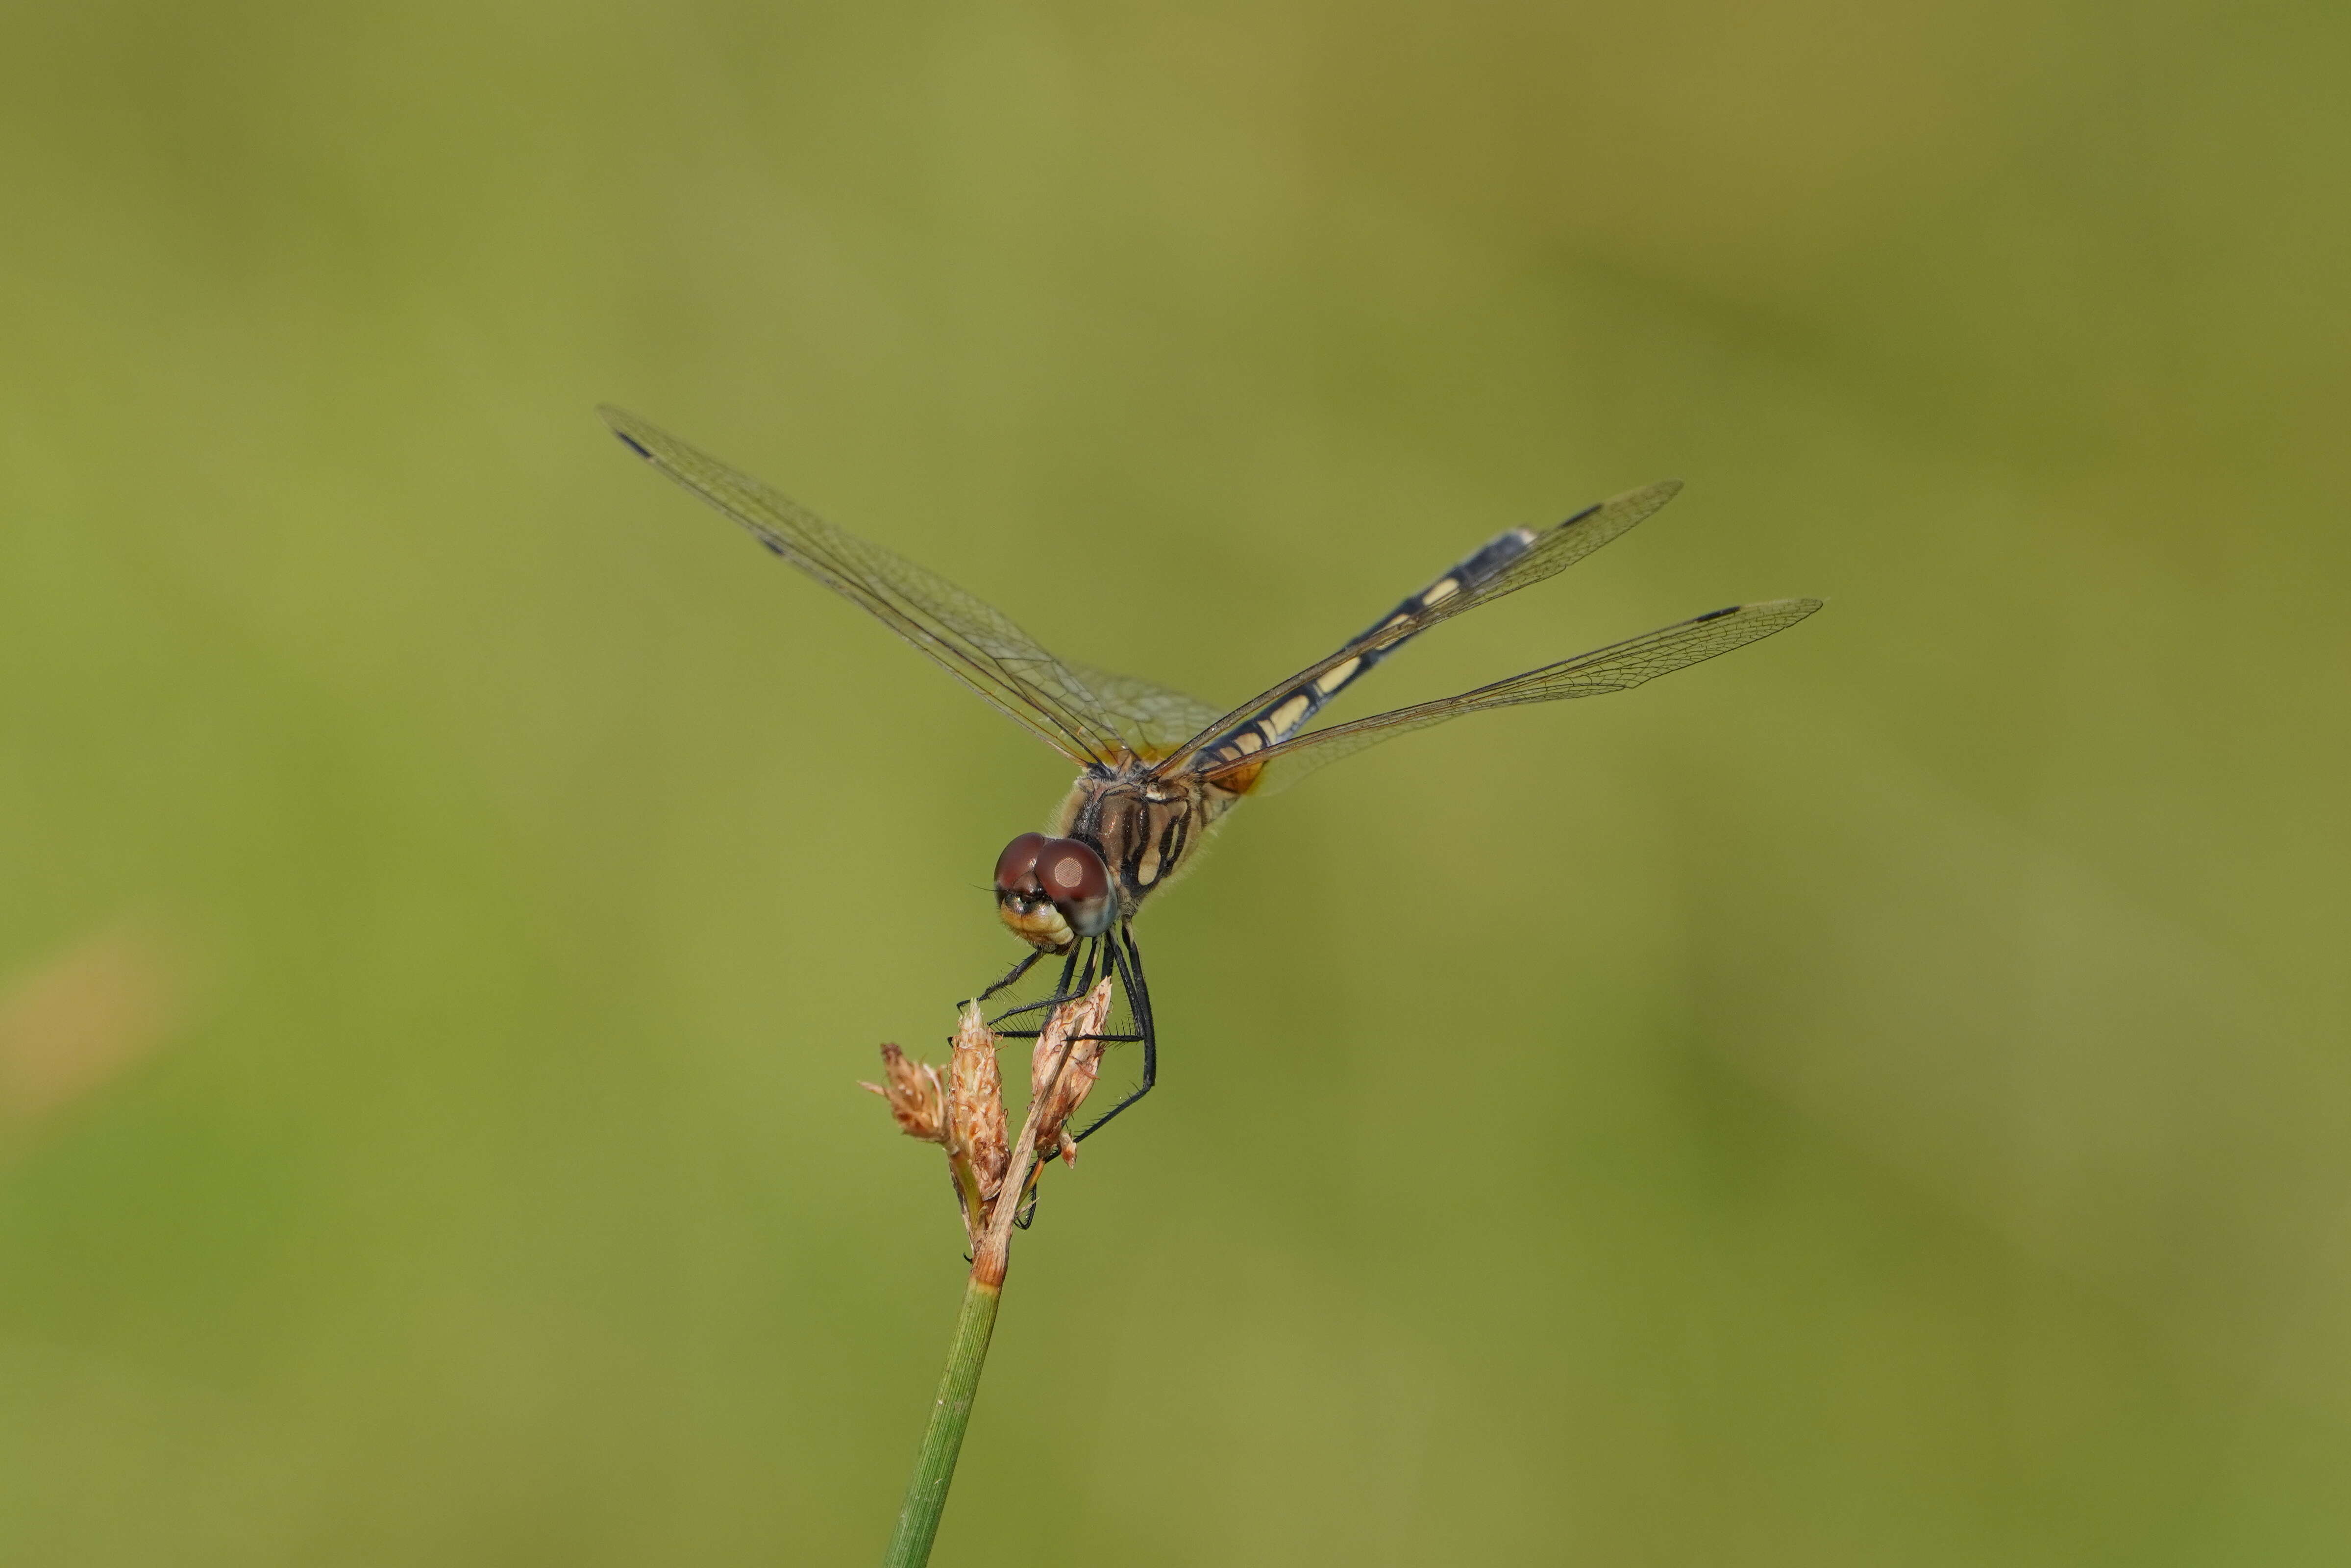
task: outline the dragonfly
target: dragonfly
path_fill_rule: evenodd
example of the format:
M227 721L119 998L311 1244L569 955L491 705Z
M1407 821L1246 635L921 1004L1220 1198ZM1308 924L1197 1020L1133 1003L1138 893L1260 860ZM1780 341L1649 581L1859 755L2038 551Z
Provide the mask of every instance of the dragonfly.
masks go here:
M1821 599L1793 598L1732 605L1443 698L1310 729L1324 706L1409 641L1443 622L1551 578L1638 525L1678 494L1679 481L1656 483L1593 505L1546 528L1513 528L1495 537L1322 658L1232 707L1205 702L1164 685L1055 657L1001 612L914 563L833 525L759 481L622 409L599 410L627 449L749 532L767 549L866 611L1080 770L1044 831L1016 835L998 856L992 883L998 916L1029 950L980 999L1010 988L1044 959L1060 958L1062 969L1044 999L1008 1009L989 1021L1002 1036L1034 1038L1038 1029L998 1027L1050 1012L1110 977L1123 993L1132 1029L1100 1040L1141 1045L1141 1082L1075 1137L1089 1137L1148 1093L1156 1082L1158 1040L1134 923L1147 899L1185 870L1235 805L1381 741L1489 710L1621 692L1788 629L1823 607Z

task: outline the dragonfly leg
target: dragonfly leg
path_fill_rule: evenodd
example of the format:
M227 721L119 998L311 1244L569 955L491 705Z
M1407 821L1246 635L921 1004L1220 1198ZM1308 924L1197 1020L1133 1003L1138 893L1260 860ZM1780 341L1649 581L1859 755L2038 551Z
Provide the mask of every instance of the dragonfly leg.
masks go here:
M1048 1011L1081 992L1071 989L1081 955L1087 954L1087 986L1091 985L1092 961L1088 950L1092 945L1082 943L1072 946L1065 961L1061 977L1051 994L1039 1001L1012 1008L987 1020L991 1030L1006 1019L1041 1010ZM995 990L1017 978L1042 952L1038 950L1018 968L990 990ZM1023 1038L1024 1031L997 1030L1003 1034ZM1025 1035L1033 1036L1034 1031L1025 1031Z
M1090 1136L1149 1092L1155 1083L1156 1069L1155 1029L1140 954L1129 927L1122 925L1114 935L1110 955L1127 992L1130 1011L1134 1015L1137 1035L1143 1047L1142 1082L1096 1121L1073 1136L1077 1142Z
M1037 962L1042 955L1042 949L1033 948L1000 978L981 991L976 999L983 1000L1019 980Z

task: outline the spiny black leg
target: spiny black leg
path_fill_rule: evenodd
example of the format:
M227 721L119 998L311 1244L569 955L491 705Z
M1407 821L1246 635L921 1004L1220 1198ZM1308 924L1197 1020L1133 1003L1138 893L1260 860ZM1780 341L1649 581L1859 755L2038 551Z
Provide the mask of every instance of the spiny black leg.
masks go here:
M1083 1141L1147 1093L1155 1086L1156 1064L1155 1030L1139 950L1129 928L1122 925L1117 934L1119 940L1112 946L1112 955L1128 995L1129 1010L1134 1015L1144 1053L1142 1082L1108 1112L1074 1136L1076 1141Z
M1142 1021L1139 1027L1146 1039L1152 1040L1155 1049L1155 1022L1153 1019L1151 1003L1139 947L1133 936L1131 927L1122 926L1120 934L1124 945L1124 955L1133 1000L1130 1010L1139 1012Z
M983 1000L1019 980L1042 956L1043 949L1033 948L1001 977L980 992L976 999Z
M1139 1033L1116 1033L1113 1034L1089 1034L1073 1037L1073 1041L1090 1040L1111 1044L1134 1043L1143 1040L1145 1037ZM1041 1029L992 1030L1000 1040L1035 1040L1042 1034Z
M1071 988L1081 952L1085 948L1085 943L1072 945L1066 958L1061 977L1050 995L1040 1001L1009 1009L988 1021L991 1030L1005 1019L1041 1009L1050 1009L1076 994ZM1019 1031L1000 1031L997 1032L1018 1035Z
M1028 1013L1050 1010L1090 991L1098 978L1110 972L1106 946L1108 936L1082 939L1072 946L1057 988L1044 998L1008 1009L989 1021L991 1029L1001 1021ZM1019 1037L1033 1037L1037 1031L997 1030L1001 1034Z

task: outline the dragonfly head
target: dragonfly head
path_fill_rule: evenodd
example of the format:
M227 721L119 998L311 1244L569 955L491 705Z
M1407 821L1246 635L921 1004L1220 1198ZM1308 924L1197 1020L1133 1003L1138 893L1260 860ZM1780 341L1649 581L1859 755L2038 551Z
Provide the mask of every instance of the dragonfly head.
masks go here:
M1015 934L1044 951L1064 952L1077 940L1099 936L1110 926L1116 910L1108 871L1099 853L1081 841L1029 832L1015 838L999 855L994 878L999 916Z

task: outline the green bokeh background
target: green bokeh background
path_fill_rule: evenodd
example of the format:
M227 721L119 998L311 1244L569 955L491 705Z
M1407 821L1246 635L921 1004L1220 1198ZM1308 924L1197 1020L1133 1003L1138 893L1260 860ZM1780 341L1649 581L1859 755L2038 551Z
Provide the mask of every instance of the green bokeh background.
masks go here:
M0 73L0 998L19 1103L0 1120L0 1558L13 1565L869 1563L894 1513L956 1310L962 1240L938 1166L854 1087L883 1037L935 1048L959 997L1013 955L978 889L1002 840L1042 818L1066 769L893 640L628 460L590 410L619 401L1002 604L1067 653L1231 698L1317 653L1487 535L1668 474L1692 481L1674 508L1558 583L1447 628L1380 674L1377 705L1438 694L1738 599L1817 592L1833 603L1795 632L1621 699L1511 714L1399 742L1247 810L1144 925L1167 1051L1161 1092L1062 1181L1020 1248L939 1563L2338 1563L2351 1559L2351 16L2338 7L1988 4L1587 6L445 5L12 7Z

